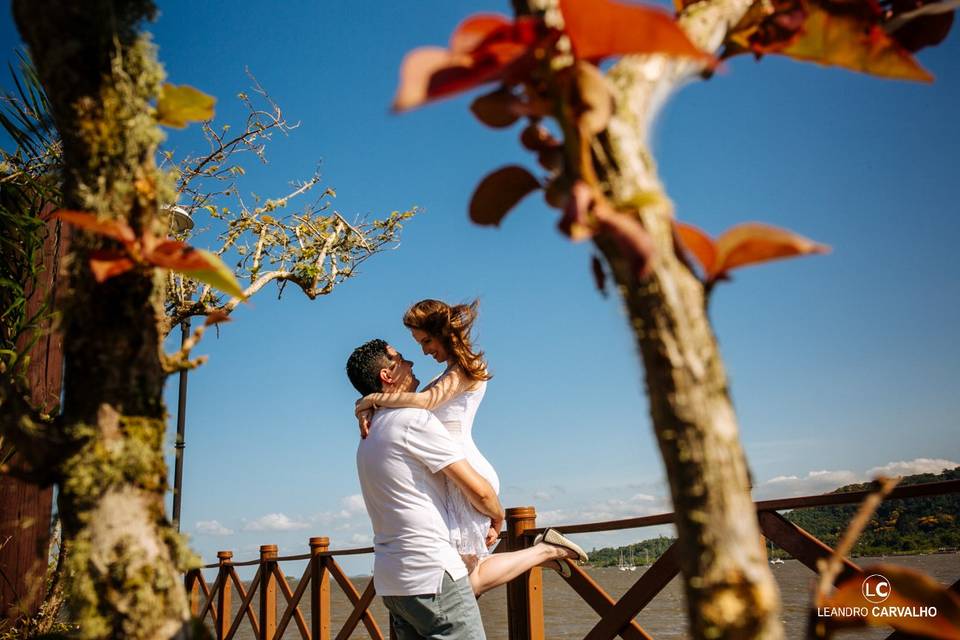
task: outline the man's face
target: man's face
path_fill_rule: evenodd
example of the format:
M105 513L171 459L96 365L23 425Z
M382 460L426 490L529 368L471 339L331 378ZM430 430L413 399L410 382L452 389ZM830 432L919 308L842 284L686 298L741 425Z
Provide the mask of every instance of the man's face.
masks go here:
M412 361L406 360L393 346L387 345L387 354L391 364L385 369L389 382L390 391L395 392L399 391L410 392L415 391L419 385L419 381L415 376L412 369L413 365ZM387 381L383 385L387 387Z

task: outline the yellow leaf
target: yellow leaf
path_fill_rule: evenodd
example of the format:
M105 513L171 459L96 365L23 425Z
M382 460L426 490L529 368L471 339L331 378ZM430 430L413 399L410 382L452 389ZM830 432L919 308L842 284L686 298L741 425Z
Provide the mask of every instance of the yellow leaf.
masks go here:
M198 249L197 252L206 260L206 265L198 269L183 269L181 272L190 277L210 285L219 290L233 297L245 298L244 292L232 271L226 266L218 256L207 251Z
M786 46L776 52L798 59L811 61L826 65L833 65L877 76L906 80L933 81L932 76L918 64L911 54L901 47L878 25L852 15L832 14L817 4L809 3L808 14L800 34Z
M157 106L157 118L159 123L170 127L183 128L190 122L196 122L210 120L214 115L215 98L187 85L178 86L166 83L162 87Z

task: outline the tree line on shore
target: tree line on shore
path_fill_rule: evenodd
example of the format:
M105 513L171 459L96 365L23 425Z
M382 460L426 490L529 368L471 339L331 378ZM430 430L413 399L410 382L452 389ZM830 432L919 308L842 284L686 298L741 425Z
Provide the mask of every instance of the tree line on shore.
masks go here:
M881 504L855 546L854 556L873 556L915 554L955 551L960 547L960 495L948 495L888 500ZM835 546L859 506L854 504L797 509L785 514L786 518L830 546ZM663 535L618 547L594 548L589 554L591 565L595 567L617 566L622 558L633 558L633 563L639 565L653 563L676 539ZM900 481L900 486L960 479L960 466L937 474L929 473L906 476ZM841 486L834 493L861 491L870 489L870 482ZM769 552L770 557L790 557L786 552L774 546Z

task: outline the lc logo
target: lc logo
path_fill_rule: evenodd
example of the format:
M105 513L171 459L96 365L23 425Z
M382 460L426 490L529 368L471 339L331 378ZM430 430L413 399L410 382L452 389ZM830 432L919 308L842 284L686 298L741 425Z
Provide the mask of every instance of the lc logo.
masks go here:
M890 582L887 578L880 574L873 574L864 579L861 589L862 594L867 601L874 604L879 604L888 599L891 594L892 587Z

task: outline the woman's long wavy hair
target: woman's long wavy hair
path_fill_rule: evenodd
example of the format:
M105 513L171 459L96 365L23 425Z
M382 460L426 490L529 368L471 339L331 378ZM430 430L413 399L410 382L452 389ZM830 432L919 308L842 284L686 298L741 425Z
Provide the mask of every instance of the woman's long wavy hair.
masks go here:
M450 355L471 380L483 381L491 379L482 351L474 351L470 334L472 326L477 316L479 303L475 300L467 304L449 305L439 300L425 299L414 304L404 313L403 324L408 328L421 330L440 340Z

